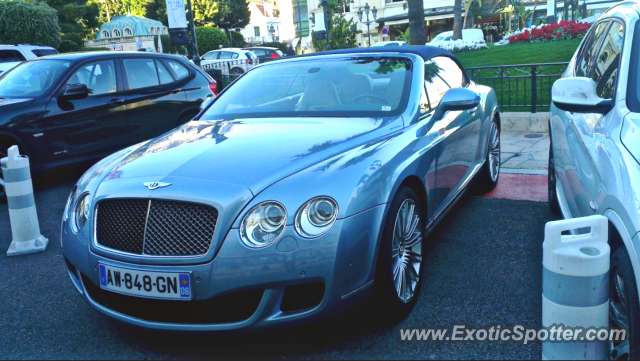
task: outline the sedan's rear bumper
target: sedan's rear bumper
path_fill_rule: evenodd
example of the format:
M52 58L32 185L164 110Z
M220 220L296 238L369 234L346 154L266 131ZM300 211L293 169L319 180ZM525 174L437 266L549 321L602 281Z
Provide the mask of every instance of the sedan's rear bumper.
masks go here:
M230 230L213 262L195 265L146 265L121 262L89 251L86 241L81 241L63 226L62 238L65 257L72 281L88 303L101 312L113 318L134 326L151 329L181 331L207 331L248 330L300 323L322 318L343 310L363 299L368 294L372 284L380 236L387 205L381 205L340 221L328 233L319 238L311 240L300 238L290 225L280 241L263 249L250 249L239 242L237 229ZM193 301L174 301L154 300L120 295L99 289L98 263L141 270L173 272L192 272Z

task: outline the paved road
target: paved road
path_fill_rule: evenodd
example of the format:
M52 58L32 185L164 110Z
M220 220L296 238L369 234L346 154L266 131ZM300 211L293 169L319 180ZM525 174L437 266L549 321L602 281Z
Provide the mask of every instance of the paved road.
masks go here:
M540 359L541 346L537 344L525 346L511 343L399 343L397 327L449 327L458 323L479 327L500 324L512 325L518 323L534 327L541 326L541 270L543 231L545 222L554 219L544 203L481 198L470 195L464 198L431 236L426 252L426 271L422 290L415 309L408 318L398 324L382 324L376 315L385 311L361 307L326 321L294 329L244 335L178 335L154 333L132 329L110 320L96 312L82 301L66 275L60 251L59 226L67 194L83 170L67 170L36 178L36 198L42 233L51 240L46 253L10 258L5 257L11 238L6 204L0 205L0 358L13 359L37 358L112 359L184 359L244 357L288 358L417 359L479 359L489 358L512 359Z

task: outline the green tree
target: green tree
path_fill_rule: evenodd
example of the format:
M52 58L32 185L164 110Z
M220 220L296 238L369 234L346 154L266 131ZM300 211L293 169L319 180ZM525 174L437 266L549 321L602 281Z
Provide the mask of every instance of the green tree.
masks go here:
M213 27L196 27L196 33L198 44L198 50L201 56L202 55L212 50L218 49L219 45L221 45L224 47L229 47L229 39L225 33L221 29ZM192 51L192 47L188 46L189 52L191 55Z
M92 0L88 2L85 0L45 0L47 4L57 11L59 23L61 30L61 35L63 40L74 42L78 48L82 47L83 39L94 37L98 26L98 17L100 13L99 5ZM66 43L65 49L74 48Z
M39 2L26 2L19 0L15 1L0 1L0 43L36 43L46 45L53 47L58 47L60 43L60 28L57 14L55 10L45 3Z
M356 29L356 24L354 19L346 19L344 15L344 5L342 1L336 0L328 0L326 13L328 22L327 27L330 31L330 45L332 50L348 48L353 48L357 46L356 39L356 35L363 32ZM318 51L326 51L326 40L320 41L316 40L316 35L315 31L312 31L312 40L314 48ZM338 14L336 15L331 15L329 14Z
M244 28L250 21L250 14L249 5L246 0L219 0L219 11L213 16L213 23L217 26L223 29L229 29L234 24L237 24L233 28ZM240 20L240 23L236 23ZM235 37L234 42L235 44Z

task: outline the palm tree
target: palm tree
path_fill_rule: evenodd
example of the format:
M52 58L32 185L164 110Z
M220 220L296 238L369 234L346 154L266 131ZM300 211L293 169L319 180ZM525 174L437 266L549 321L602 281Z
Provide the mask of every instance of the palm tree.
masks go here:
M458 40L462 39L462 0L455 0L454 9L454 23L453 36L453 40Z
M407 0L408 4L408 8L409 28L410 45L424 45L426 41L425 39L424 14L424 5L423 0Z

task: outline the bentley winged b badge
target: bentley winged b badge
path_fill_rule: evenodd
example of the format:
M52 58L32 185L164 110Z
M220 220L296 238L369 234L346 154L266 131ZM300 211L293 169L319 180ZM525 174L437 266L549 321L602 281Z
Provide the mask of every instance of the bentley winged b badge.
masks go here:
M150 190L154 190L160 188L167 187L171 185L171 183L155 182L145 182L147 183L142 183Z

